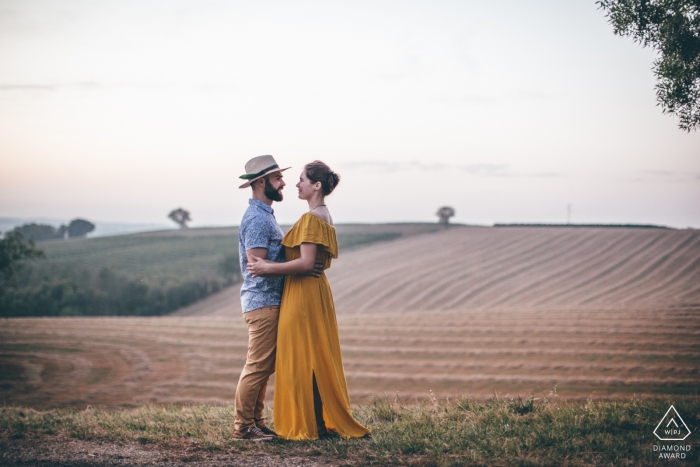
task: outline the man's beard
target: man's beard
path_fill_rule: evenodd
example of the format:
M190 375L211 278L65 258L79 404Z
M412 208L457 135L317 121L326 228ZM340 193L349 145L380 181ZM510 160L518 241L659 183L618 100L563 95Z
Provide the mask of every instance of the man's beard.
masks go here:
M265 196L273 201L279 202L283 200L283 195L281 191L281 188L276 190L272 186L267 178L265 178L264 181L265 184L264 191Z

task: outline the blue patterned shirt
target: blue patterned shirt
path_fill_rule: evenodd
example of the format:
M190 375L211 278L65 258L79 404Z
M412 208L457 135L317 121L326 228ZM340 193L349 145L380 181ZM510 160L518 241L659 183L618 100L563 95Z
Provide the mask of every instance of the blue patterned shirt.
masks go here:
M277 306L281 304L281 300L284 281L284 277L274 278L252 277L247 268L248 261L246 251L255 248L264 248L268 250L267 259L276 262L285 262L284 248L281 244L283 233L276 221L273 209L264 202L250 198L248 207L242 219L239 230L239 253L241 270L244 281L241 290L241 300L243 313L267 306Z

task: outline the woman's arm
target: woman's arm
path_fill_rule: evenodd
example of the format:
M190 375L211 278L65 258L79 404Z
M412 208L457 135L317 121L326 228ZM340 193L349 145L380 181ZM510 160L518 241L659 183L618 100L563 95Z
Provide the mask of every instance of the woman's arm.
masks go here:
M248 263L256 261L254 258L265 260L267 259L268 249L264 248L253 248L249 250L246 250L246 254ZM275 278L282 277L284 276L271 274L267 274L263 277L270 278Z
M268 261L252 255L247 267L253 277L264 275L285 275L306 274L314 270L318 245L311 243L302 243L300 247L301 253L300 258L282 263Z

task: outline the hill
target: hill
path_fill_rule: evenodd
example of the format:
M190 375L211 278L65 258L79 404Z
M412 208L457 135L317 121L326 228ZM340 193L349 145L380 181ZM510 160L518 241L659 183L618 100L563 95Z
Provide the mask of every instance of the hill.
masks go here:
M696 230L677 230L652 228L568 227L477 227L453 226L448 229L436 230L427 235L407 237L391 242L341 255L327 272L331 284L338 313L398 313L410 311L450 311L528 309L557 310L649 309L657 307L700 307L700 232ZM238 288L232 288L177 313L182 316L239 314Z
M373 311L440 311L523 309L594 310L700 306L700 232L696 230L625 228L508 227L496 228L458 227L430 235L405 239L340 257L328 273L339 312L354 313Z
M42 242L39 246L46 254L46 259L33 261L27 266L17 282L0 294L0 316L73 316L118 315L161 315L193 302L236 282L240 277L236 239L232 229L203 229L197 232L164 231L119 236Z

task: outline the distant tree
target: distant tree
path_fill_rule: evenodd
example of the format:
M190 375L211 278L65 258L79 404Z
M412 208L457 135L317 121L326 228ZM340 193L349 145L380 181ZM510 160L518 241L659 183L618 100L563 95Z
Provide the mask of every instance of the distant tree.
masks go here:
M654 61L653 71L657 78L656 90L657 102L661 105L663 113L675 114L680 120L679 127L687 132L700 128L700 0L600 0L595 2L605 11L616 35L629 36L644 47L650 46L657 51L660 57Z
M80 237L84 237L95 229L95 225L87 220L81 219L75 219L70 222L67 228L67 233L70 238Z
M48 224L42 224L30 223L15 228L13 231L18 231L27 239L31 239L37 242L48 240L63 238L64 235L65 225L58 229Z
M444 206L439 209L436 214L439 218L439 223L445 225L449 224L449 218L454 216L455 215L455 211L452 207L446 206Z
M187 222L191 222L190 213L182 208L177 208L169 213L167 217L174 221L176 223L182 228L187 228Z
M23 235L20 231L14 230L7 233L0 241L0 277L3 283L11 279L21 269L23 260L34 258L40 258L45 257L44 252L36 248L32 238L25 242Z

